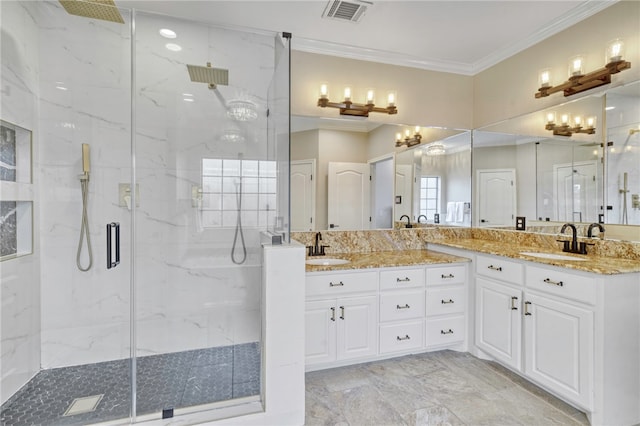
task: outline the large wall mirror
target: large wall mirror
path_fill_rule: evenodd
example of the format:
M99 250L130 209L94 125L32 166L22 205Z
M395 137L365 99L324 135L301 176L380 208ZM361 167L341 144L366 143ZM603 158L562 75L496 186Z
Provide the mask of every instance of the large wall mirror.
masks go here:
M543 225L548 222L603 223L640 225L640 202L637 197L640 192L640 107L640 85L638 82L610 89L605 93L600 93L478 129L473 131L474 227L514 227L516 216L525 216L528 223Z
M377 123L369 120L291 116L291 231L383 229L393 228L400 221L414 225L420 220L421 224L456 226L471 226L471 132L467 130L420 126L421 143L410 148L395 148L397 133L403 134L410 126Z

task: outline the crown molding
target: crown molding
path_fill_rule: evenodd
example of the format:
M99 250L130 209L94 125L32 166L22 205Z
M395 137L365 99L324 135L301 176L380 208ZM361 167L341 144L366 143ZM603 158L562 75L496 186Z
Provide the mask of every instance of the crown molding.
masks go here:
M473 63L458 62L416 57L399 53L358 47L325 41L292 37L291 49L311 53L361 60L414 68L472 76L491 67L504 60L536 44L547 38L564 30L618 2L620 0L587 0L576 8L553 20L543 27L523 40L511 44Z

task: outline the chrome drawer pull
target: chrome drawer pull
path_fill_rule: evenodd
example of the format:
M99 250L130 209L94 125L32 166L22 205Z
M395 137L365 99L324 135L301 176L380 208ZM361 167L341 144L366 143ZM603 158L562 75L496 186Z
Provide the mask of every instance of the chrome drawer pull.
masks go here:
M446 331L442 330L441 329L441 334L443 335L452 334L454 333L452 329L450 329Z
M339 286L344 286L344 284L341 280L339 283L335 283L331 282L329 283L330 287Z
M403 337L397 336L397 340L399 341L410 340L410 336L409 335L405 335L405 337Z
M486 268L497 271L502 271L502 267L496 267L492 265L490 265Z
M516 305L515 304L518 299L518 297L512 296L511 299L511 310L516 310L518 309Z
M403 309L408 309L411 307L407 304L406 304L403 306L397 305L397 308L398 310Z
M528 311L528 306L531 305L531 302L528 302L528 301L524 303L524 314L525 316L529 316L533 315Z
M331 307L331 312L332 314L330 319L332 320L330 321L336 321L335 312L335 307Z
M409 282L411 281L409 277L408 277L403 278L405 279L397 278L397 282Z
M340 319L344 320L345 318L345 308L344 306L340 306L341 313L340 318Z
M546 283L551 284L562 287L563 285L563 281L552 281L551 279L547 278L546 277L543 281Z
M455 302L451 299L447 300L449 301L441 300L441 304L452 304Z
M454 275L452 274L444 275L443 273L441 276L442 279L449 279L454 278Z

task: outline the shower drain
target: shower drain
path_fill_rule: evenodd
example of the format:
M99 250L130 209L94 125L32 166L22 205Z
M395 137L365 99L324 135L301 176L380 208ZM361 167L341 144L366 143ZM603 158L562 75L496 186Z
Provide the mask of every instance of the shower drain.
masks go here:
M104 394L96 395L74 399L64 414L64 416L70 416L85 413L92 412L96 409Z

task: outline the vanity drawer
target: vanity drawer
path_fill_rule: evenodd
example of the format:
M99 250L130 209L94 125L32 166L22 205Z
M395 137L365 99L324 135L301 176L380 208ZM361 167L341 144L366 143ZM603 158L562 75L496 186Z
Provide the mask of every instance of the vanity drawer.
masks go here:
M425 307L424 290L416 290L412 291L390 292L380 294L380 321L383 322L387 321L404 320L424 317Z
M544 268L533 266L526 266L526 285L528 288L538 290L565 298L566 298L594 305L596 301L596 280L595 278L557 270Z
M457 342L464 341L465 335L465 320L463 315L441 319L431 319L426 321L426 345L428 348L435 347Z
M380 354L405 351L413 349L418 349L424 347L424 325L423 321L416 321L399 324L389 325L380 325Z
M377 291L378 285L378 272L355 272L353 273L323 274L311 275L306 275L306 296L314 296L337 295L355 292L373 292Z
M431 286L449 284L457 284L464 283L466 279L466 265L448 265L441 267L428 267L426 271L426 280L427 286Z
M431 316L463 312L465 311L466 296L466 288L463 286L451 286L453 287L430 288L426 289L426 315Z
M476 257L476 273L487 277L496 278L513 284L522 285L523 283L523 265L515 261L511 261L500 257L493 257L478 255Z
M413 269L384 270L380 272L380 290L391 289L406 288L424 286L424 268L416 268Z

